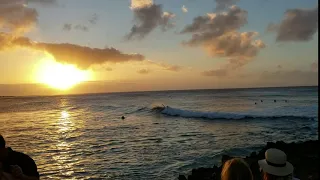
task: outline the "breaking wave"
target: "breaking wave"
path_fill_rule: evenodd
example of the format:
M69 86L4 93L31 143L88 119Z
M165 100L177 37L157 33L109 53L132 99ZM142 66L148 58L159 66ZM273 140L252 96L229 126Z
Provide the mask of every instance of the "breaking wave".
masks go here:
M238 113L234 113L216 112L206 112L196 111L186 110L175 108L173 108L169 106L163 106L157 106L152 108L153 111L159 112L165 115L172 116L187 118L194 118L215 119L228 119L232 120L251 119L301 119L312 120L316 118L314 117L300 116L281 116L254 115Z

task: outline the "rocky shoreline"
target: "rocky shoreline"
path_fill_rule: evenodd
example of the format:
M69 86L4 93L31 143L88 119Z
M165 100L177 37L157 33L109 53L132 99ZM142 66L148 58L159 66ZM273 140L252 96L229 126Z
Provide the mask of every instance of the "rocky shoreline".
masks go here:
M315 180L319 179L319 175L318 171L319 165L319 145L318 147L319 140L310 140L310 141L291 143L286 143L282 141L277 141L276 143L268 142L266 146L261 150L258 153L254 152L244 158L246 162L250 165L255 180L261 180L259 168L257 161L264 158L264 154L267 149L271 148L275 148L279 149L283 151L287 154L287 158L290 163L292 163L295 168L294 172L294 176L302 180ZM179 175L179 180L219 180L222 166L226 160L233 158L227 155L223 155L221 161L221 167L215 166L211 168L204 168L192 169L192 173L186 177L185 175Z

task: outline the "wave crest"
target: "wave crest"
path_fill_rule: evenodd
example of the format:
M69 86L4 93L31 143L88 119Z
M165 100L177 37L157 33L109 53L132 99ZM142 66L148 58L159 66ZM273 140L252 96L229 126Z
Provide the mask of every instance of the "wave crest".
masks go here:
M213 112L209 112L193 111L174 108L167 106L161 106L163 107L157 106L159 107L154 107L153 110L155 110L159 111L163 114L171 116L176 116L186 118L194 118L215 119L228 119L232 120L251 119L282 119L280 118L287 119L308 119L306 120L314 119L314 117L298 116L266 116L252 115L237 113L233 113Z

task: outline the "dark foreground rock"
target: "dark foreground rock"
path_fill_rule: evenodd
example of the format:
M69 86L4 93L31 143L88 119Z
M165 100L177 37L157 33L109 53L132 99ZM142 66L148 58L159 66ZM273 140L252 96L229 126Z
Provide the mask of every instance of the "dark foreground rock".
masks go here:
M319 151L318 140L313 141L308 141L288 144L281 141L275 142L277 143L268 142L266 146L261 150L257 153L255 152L251 153L251 155L244 158L247 163L249 164L254 176L255 180L261 180L259 168L258 160L264 159L264 154L267 149L271 148L275 148L279 149L283 151L287 154L287 158L289 162L293 164L294 168L294 176L302 180L315 180L319 179L318 173L319 165L319 157L318 155ZM203 168L193 169L191 174L187 177L181 174L178 179L181 180L219 180L222 166L219 167L215 166L211 168ZM234 158L227 155L222 156L221 164L223 165L225 161Z

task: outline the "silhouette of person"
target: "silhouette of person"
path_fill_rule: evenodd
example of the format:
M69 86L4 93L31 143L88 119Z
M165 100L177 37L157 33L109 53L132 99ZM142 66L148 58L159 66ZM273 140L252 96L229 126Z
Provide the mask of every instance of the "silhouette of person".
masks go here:
M17 178L20 180L39 180L39 174L37 170L37 166L33 159L29 156L23 153L12 150L10 147L6 147L6 143L2 135L0 135L0 161L2 165L2 168L3 172L10 174L15 178Z
M222 169L221 174L221 180L253 180L253 177L252 172L249 166L243 159L239 158L234 158L225 162Z

